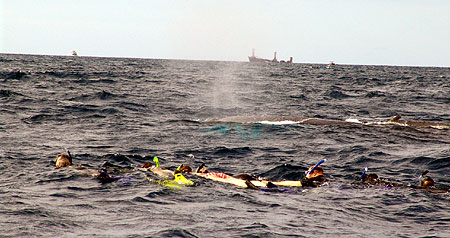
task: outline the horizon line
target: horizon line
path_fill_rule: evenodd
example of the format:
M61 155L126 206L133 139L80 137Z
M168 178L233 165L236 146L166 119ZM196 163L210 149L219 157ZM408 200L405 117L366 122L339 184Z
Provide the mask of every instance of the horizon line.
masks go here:
M233 62L250 63L254 64L256 62L250 62L247 60L240 61L238 60L228 60L206 59L195 59L173 58L174 59L166 58L153 58L149 57L127 56L110 56L88 55L79 55L75 56L68 54L52 54L30 53L13 53L9 52L5 53L0 51L0 55L19 55L42 56L50 56L67 57L71 57L78 58L76 57L97 58L102 58L135 59L162 60L171 60L194 61L202 61L225 62ZM337 66L341 65L352 66L378 66L383 67L381 66L388 67L424 67L435 68L433 67L440 68L450 68L450 66L446 66L440 65L442 66L432 65L413 65L391 64L369 64L347 63L337 63L334 61L329 61L328 63L320 62L299 62L287 63L290 64L323 64L327 65L331 62L334 62ZM278 63L266 62L268 63L259 63L262 64L280 64Z

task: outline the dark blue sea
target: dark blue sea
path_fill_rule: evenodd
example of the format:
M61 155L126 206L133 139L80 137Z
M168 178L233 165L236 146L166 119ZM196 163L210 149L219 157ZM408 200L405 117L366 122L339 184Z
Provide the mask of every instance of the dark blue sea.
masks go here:
M450 124L450 68L340 65L330 68L321 64L286 64L54 56L0 54L0 237L450 237L450 193L444 192L450 188L450 129L407 126L384 122L399 114L403 120ZM196 182L198 186L173 189L148 180L153 174L137 169L145 162L151 162L154 156L159 157L162 167L175 169L182 163L195 168L204 162L209 170L231 174L247 173L276 180L300 180L308 168L324 158L328 160L322 164L328 183L318 188L292 188L261 190L246 189L185 174L187 178ZM111 183L103 183L71 167L55 169L54 157L70 149L74 164L94 170L105 167L109 173L123 178ZM385 180L405 185L392 188L380 186L355 186L365 166ZM428 170L440 192L416 188L422 170ZM358 120L356 124L323 123L313 124L289 121L285 118L315 118L333 121ZM272 118L264 121L251 118Z

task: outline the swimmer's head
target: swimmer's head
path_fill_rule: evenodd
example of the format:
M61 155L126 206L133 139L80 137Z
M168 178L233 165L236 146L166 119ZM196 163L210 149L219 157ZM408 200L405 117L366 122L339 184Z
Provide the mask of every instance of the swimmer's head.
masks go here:
M109 177L108 173L103 169L99 169L98 172L98 177L102 178Z
M428 177L425 177L425 178L421 180L421 186L424 187L430 187L434 186L434 180L430 177L426 176Z
M64 154L60 154L56 157L55 162L56 169L57 168L64 167L72 165L71 160L69 156L70 155Z
M374 173L370 173L370 174L365 175L363 182L372 183L373 183L377 182L379 178L378 179L378 175Z
M195 172L198 173L207 173L209 172L204 163L202 163L196 170Z
M99 168L98 173L96 176L98 180L99 178L99 181L103 183L107 183L115 181L117 178L112 177L108 174L106 170L102 169L100 169Z
M180 172L191 173L192 171L192 170L190 166L186 165L182 165L176 170L182 171Z
M324 176L323 169L319 166L318 166L311 172L310 172L308 176L306 177L310 179L315 178L320 176ZM310 167L308 171L310 171L315 166L311 166L313 167Z

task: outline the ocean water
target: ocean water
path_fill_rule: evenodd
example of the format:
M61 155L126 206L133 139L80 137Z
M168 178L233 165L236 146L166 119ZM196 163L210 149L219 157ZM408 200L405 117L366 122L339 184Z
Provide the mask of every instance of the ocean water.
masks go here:
M21 55L0 54L0 237L450 237L450 195L446 191L450 186L450 129L420 128L383 122L396 115L401 115L403 120L450 123L450 68L339 65L330 69L318 64L255 64L244 62L226 62ZM195 168L204 162L210 170L232 174L247 173L279 180L300 180L306 169L325 158L324 169L329 184L316 188L296 188L265 190L251 190L188 175L198 186L173 189L147 181L155 175L137 169L145 162L150 162L157 155L162 167L174 169L183 163ZM385 180L406 185L396 188L355 186L365 166ZM54 158L68 148L74 157L74 164L84 166L88 170L77 170L72 167L54 169ZM295 123L285 118L315 118L340 121L351 119L363 122L349 125ZM426 168L441 192L434 192L407 186L418 184L420 174ZM106 168L111 175L124 177L116 182L103 184L88 174L99 168ZM264 124L247 118L273 118Z

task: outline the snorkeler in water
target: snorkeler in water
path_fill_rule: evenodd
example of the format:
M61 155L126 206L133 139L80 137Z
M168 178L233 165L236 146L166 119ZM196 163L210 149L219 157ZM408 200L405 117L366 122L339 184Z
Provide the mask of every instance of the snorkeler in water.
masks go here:
M315 168L313 172L307 177L305 176L301 181L303 187L318 187L323 184L326 180L323 170L319 165L317 168Z
M420 185L418 186L410 186L417 189L425 190L431 193L448 193L450 192L450 188L448 188L436 187L435 184L434 180L429 176L425 176L430 172L428 170L424 170L419 177Z
M107 171L103 169L99 169L97 174L93 174L92 176L97 178L101 183L108 183L113 182L117 180L121 179L121 177L110 176L107 172Z
M301 181L297 180L290 180L272 181L267 178L259 177L254 175L248 174L240 174L232 175L226 174L222 172L213 172L209 171L203 163L191 174L215 181L232 184L239 187L244 188L256 189L267 188L276 188L277 186L290 187L302 187ZM317 176L316 172L313 174L311 174L311 180Z
M425 188L430 188L435 186L434 180L430 177L428 176L424 176L427 175L429 172L429 170L424 170L421 174L419 178L420 182L420 187Z
M435 187L435 183L433 179L428 176L424 176L430 171L424 170L419 178L419 185L406 185L398 183L390 182L384 180L379 178L377 174L373 173L366 174L368 169L366 166L361 177L361 182L353 183L354 184L368 186L377 186L387 188L392 188L409 187L409 188L425 190L434 193L445 193L449 191L449 189L439 188Z
M308 169L305 173L305 177L301 180L301 183L303 187L318 187L325 183L327 181L326 180L323 169L320 165L325 162L326 162L326 158Z
M368 167L366 167L363 172L362 176L361 177L361 182L353 183L357 185L370 186L378 186L387 188L402 187L405 185L397 183L387 181L383 179L379 178L378 174L372 173L367 174L366 172L368 171Z
M153 161L157 164L155 165L151 165L153 164L147 162L142 165L141 168L145 169L143 170L148 170L156 174L160 177L164 179L170 179L174 177L175 171L174 171L160 167L159 159L155 156L153 159ZM176 171L184 172L188 173L192 172L192 170L189 166L185 165L182 164L180 167L178 167Z
M157 165L153 165L150 163L145 163L140 167L145 171L149 171L157 175L161 179L152 179L147 176L147 180L158 183L165 186L172 187L179 187L179 185L192 186L196 184L194 182L184 177L181 172L189 173L193 171L189 166L185 165L181 165L174 171L166 169L160 167L159 159L155 156L153 160Z
M102 183L109 183L123 178L124 177L120 177L110 176L108 173L106 168L102 168L97 170L83 166L75 166L73 164L73 159L71 153L67 149L67 153L64 153L58 154L55 160L55 166L57 169L65 167L70 167L74 166L73 168L78 173L83 176L95 177Z
M216 181L233 184L239 187L246 188L254 189L258 189L261 187L266 187L275 186L271 182L264 178L260 178L256 176L248 174L229 175L222 172L210 172L206 167L204 163L203 163L195 170L194 174L206 178Z
M434 187L434 181L431 177L427 177L423 179L422 178L421 184L420 186L425 188L430 187Z
M70 166L72 165L72 157L69 151L66 151L69 153L65 154L65 153L58 154L55 160L55 167L58 168Z
M150 163L145 163L140 167L146 170L150 171L155 174L159 177L163 179L173 179L174 177L174 171L167 169L161 168L159 165L159 161L156 166L155 166Z

